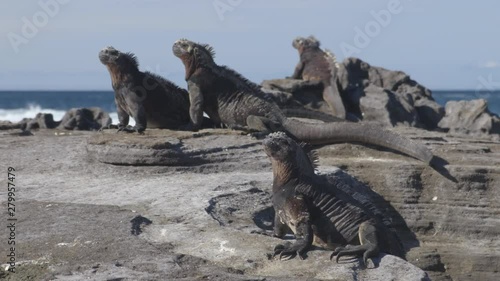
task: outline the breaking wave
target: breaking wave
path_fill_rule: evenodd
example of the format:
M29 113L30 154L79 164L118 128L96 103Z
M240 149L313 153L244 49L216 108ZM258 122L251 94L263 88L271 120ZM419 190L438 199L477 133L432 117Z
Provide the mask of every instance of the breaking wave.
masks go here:
M48 113L52 114L55 120L61 120L66 112L66 110L43 108L37 104L33 103L28 105L24 108L6 109L0 109L0 121L18 122L25 118L33 118L39 113ZM118 124L118 117L117 112L108 113L112 119L112 124ZM129 125L135 125L133 118L130 118Z

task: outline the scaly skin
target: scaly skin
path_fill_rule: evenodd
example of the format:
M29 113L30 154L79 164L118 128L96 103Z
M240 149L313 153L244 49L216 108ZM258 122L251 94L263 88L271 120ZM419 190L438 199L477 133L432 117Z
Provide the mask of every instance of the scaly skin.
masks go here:
M113 88L115 92L115 101L117 108L119 123L119 131L136 132L142 133L147 128L158 128L177 129L181 126L189 122L189 96L187 91L178 87L169 81L157 75L147 72L141 72L138 68L138 63L136 58L133 54L120 52L112 47L107 47L100 51L99 56L100 61L106 66L110 74ZM131 128L127 127L130 115L134 119L136 123L135 127Z
M323 85L323 98L329 105L334 115L340 118L346 118L346 111L338 90L334 89L337 87L336 81L337 63L333 55L320 49L320 42L312 36L307 38L299 37L293 41L292 46L298 50L300 59L291 78L296 79L301 79L311 81L320 81Z
M287 259L292 258L296 255L303 259L306 253L313 244L320 247L334 249L331 257L336 256L336 262L343 255L361 255L365 264L368 258L377 256L380 251L395 255L404 258L404 250L398 237L380 218L380 213L370 200L361 194L349 194L344 191L350 189L341 181L330 182L323 177L315 174L313 160L309 158L302 147L284 133L278 132L269 135L263 142L265 152L271 160L273 172L273 204L276 216L274 230L274 236L282 238L289 229L295 234L296 240L294 244L276 245L274 255Z
M188 129L199 130L204 111L216 125L220 123L226 124L229 128L259 131L266 133L277 131L284 131L298 140L308 142L312 144L327 144L341 142L358 142L366 144L372 144L393 149L409 155L428 163L432 160L432 154L426 147L412 141L392 132L384 130L371 124L340 122L313 124L301 122L297 120L287 118L274 102L265 98L251 87L242 88L239 81L244 78L233 70L226 67L217 65L213 60L214 54L211 46L198 44L182 38L173 44L173 52L183 63L185 67L185 73L191 105L190 110L190 116L191 122L187 125Z

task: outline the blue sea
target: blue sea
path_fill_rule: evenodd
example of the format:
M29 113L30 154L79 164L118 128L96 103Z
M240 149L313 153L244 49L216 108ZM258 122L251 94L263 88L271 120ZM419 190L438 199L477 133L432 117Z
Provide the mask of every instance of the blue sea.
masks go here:
M54 114L54 120L60 120L68 109L82 107L99 107L110 114L114 124L118 122L115 103L114 102L114 93L111 91L0 91L0 120L5 120L13 122L17 122L25 118L32 118L39 112ZM495 113L500 115L500 91L484 92L478 93L474 91L433 91L433 98L440 104L444 106L447 101L454 100L469 100L483 98L487 100L490 112ZM131 119L131 125L133 125L133 119Z

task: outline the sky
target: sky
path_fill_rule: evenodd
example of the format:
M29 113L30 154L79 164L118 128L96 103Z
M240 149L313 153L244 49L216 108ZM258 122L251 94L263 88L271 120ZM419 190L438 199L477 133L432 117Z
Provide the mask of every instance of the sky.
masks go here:
M99 50L110 45L122 51L132 52L137 55L141 69L157 73L185 88L183 64L172 54L171 47L176 39L185 38L215 47L217 64L231 67L258 84L264 79L282 78L291 75L299 59L297 51L290 45L295 37L313 35L321 41L321 46L334 52L340 61L349 56L358 57L372 65L406 72L415 80L433 90L460 89L500 88L500 1L490 0L478 1L392 0L352 1L310 0L125 0L53 0L13 1L1 0L0 5L0 90L112 90L108 72L98 59Z

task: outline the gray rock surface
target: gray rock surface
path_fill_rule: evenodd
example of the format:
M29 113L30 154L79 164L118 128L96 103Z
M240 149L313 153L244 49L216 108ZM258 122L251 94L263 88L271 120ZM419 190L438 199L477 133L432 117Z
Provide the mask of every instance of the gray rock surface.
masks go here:
M434 101L431 91L415 81L402 71L394 71L379 67L373 66L357 58L346 58L339 66L337 73L337 87L335 87L339 92L351 120L360 119L374 121L388 126L403 125L431 129L435 129L439 121L444 115L444 108ZM300 105L329 114L329 108L322 99L322 86L306 81L287 79L275 79L262 81L262 87L270 93L281 107L286 107Z
M0 130L6 130L19 129L21 128L21 124L17 123L13 123L9 121L0 121Z
M20 122L22 125L22 129L27 131L37 129L52 129L58 126L60 122L54 121L53 116L52 114L43 113L39 113L32 119L27 119Z
M273 215L269 196L272 180L271 166L258 140L238 133L220 130L204 130L198 133L176 132L165 130L147 130L145 136L116 133L112 129L101 132L78 131L62 134L57 130L39 130L29 137L13 136L10 131L0 132L1 162L16 168L18 235L18 275L6 275L11 280L30 280L25 276L61 280L170 280L315 280L320 279L343 280L425 280L425 273L412 265L424 268L433 280L499 280L500 246L498 239L500 232L500 169L500 142L481 140L397 126L396 131L423 142L436 154L449 162L446 168L450 175L437 165L436 169L405 156L352 144L329 145L319 149L320 172L342 177L353 182L354 188L370 188L382 196L374 196L398 230L407 249L408 262L387 255L375 260L376 269L361 269L357 260L344 260L338 265L328 260L330 252L313 249L306 260L276 261L268 256L280 239L251 233L252 230L268 229ZM160 150L162 143L181 144L181 152L192 152L199 146L205 161L187 165L156 166L104 163L90 147L127 144L145 150ZM139 215L152 221L149 225L131 222ZM0 237L7 237L7 228L1 227ZM0 256L6 256L6 247L0 247ZM0 204L6 205L3 195Z
M108 113L97 107L93 107L91 108L74 108L69 110L63 117L58 127L62 129L71 130L91 130L89 131L97 130L108 127L112 122L112 121Z
M445 109L434 101L429 99L421 98L423 99L415 100L414 107L418 115L420 121L424 126L424 128L428 129L433 130L438 128L438 124L445 115Z
M438 126L443 129L449 130L452 133L477 135L500 134L500 117L489 112L486 100L482 99L476 99L478 100L462 101L450 101L446 103L445 110L446 113L443 119L439 122Z
M373 121L385 125L395 126L397 124L403 124L409 126L413 126L417 125L418 119L417 111L414 108L412 99L406 99L389 90L371 84L368 87L364 88L364 96L360 98L359 104L364 121Z

